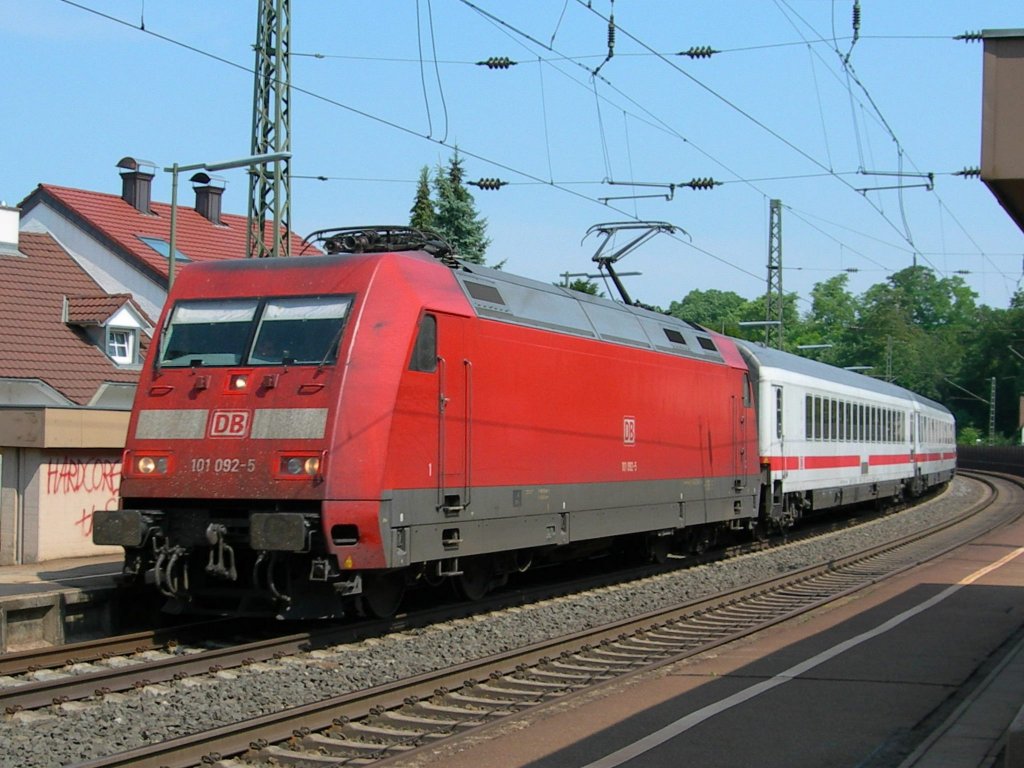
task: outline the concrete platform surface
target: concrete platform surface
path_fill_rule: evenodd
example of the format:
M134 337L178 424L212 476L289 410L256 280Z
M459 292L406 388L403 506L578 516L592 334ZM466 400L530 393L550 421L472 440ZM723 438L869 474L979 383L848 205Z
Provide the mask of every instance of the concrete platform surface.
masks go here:
M70 558L23 565L0 566L0 599L8 595L57 590L71 588L86 588L100 584L113 586L113 578L120 573L123 555L106 555L97 557Z
M121 570L122 556L108 555L102 557L55 560L40 563L0 567L0 653L77 641L109 633L124 623L122 607L116 604L116 579Z
M395 768L477 768L483 764L511 768L674 768L683 764L704 768L822 766L879 768L1024 768L1024 755L1014 751L1008 733L1024 702L1024 523L1019 522L824 608L731 644L648 673L611 682L583 697L556 701L480 730L465 740L439 743L428 752L388 761Z

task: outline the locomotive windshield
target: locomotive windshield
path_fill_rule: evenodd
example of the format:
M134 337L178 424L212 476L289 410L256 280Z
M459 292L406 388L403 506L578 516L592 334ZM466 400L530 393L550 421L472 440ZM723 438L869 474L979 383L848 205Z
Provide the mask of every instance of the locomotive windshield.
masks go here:
M186 301L176 304L164 334L159 365L164 367L305 364L328 364L336 361L340 339L351 302L348 296Z

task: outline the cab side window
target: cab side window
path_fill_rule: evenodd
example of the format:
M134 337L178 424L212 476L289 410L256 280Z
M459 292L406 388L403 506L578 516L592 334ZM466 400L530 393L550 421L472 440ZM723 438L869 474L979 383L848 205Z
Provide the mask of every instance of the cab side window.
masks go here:
M437 367L437 327L436 316L425 314L421 320L415 344L413 348L409 369L414 371L427 372L434 372Z

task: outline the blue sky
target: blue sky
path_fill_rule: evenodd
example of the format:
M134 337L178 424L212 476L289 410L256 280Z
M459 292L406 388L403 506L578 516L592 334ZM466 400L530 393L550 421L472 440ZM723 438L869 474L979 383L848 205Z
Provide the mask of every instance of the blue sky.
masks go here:
M862 0L859 39L852 45L852 0L363 0L292 0L292 228L302 235L323 227L407 222L420 167L447 162L456 143L464 154L468 180L495 176L511 183L496 192L472 190L492 241L487 258L512 272L554 283L562 272L593 272L597 239L583 236L592 224L638 218L671 222L686 233L659 236L621 262L632 297L665 307L694 289L732 290L748 298L764 295L770 199L782 200L784 287L807 300L814 284L844 272L857 294L915 259L946 277L959 273L989 306L1006 307L1024 269L1024 237L980 181L950 174L980 164L982 43L953 40L963 32L1024 27L1020 0ZM229 160L250 154L256 0L0 0L0 63L5 76L0 198L14 205L42 182L119 194L116 162L127 154L163 166ZM225 211L245 214L248 187L243 171L226 171ZM725 183L705 192L667 186L706 176ZM519 63L505 70L490 70L473 62L504 55ZM154 183L154 199L170 200L170 177L161 171ZM696 45L722 51L703 60L675 55ZM615 12L615 55L608 61L608 16ZM934 173L931 190L920 177L887 175Z

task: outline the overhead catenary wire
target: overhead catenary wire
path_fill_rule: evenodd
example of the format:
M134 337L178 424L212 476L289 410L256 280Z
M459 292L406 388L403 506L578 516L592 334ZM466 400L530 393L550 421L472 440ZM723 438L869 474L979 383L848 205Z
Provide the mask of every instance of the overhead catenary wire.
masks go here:
M124 26L225 65L253 75L252 68L150 29L143 29L132 23L74 0L61 0L61 2L114 23ZM406 134L427 140L454 150L455 146L397 123L312 91L292 84L292 90ZM491 159L460 146L458 151L464 155L558 190L586 201L601 205L630 218L629 212L576 191L567 186L547 181L503 162ZM754 273L716 254L693 245L675 235L670 235L676 240L737 271L759 279ZM330 178L325 176L315 176L317 180ZM293 178L302 178L294 174Z
M466 156L508 171L516 176L520 176L523 180L517 181L513 180L512 184L544 184L571 194L589 202L600 203L598 198L569 189L569 185L582 184L586 182L561 182L554 178L551 161L549 156L547 179L517 167L513 163L497 161L480 153L460 146L460 150ZM365 118L417 137L445 146L449 146L446 140L439 140L429 134L425 136L407 126L371 113L315 92L300 88L293 88L298 92L333 105ZM629 112L630 116L680 139L698 151L702 151L695 145L693 141L682 135L673 127L648 111L649 118ZM251 72L249 68L235 63L188 44L154 33L156 37L247 72ZM599 91L618 94L636 106L645 109L635 100L604 77L599 77L606 86ZM750 183L742 175L730 169L710 154L703 153L710 159L728 170L730 174L735 175L736 180L726 180L726 183ZM749 273L737 264L733 264L728 259L718 258L722 263L740 271ZM550 57L575 63L572 58L555 53ZM63 0L69 4L92 12L96 12L80 3ZM445 62L437 56L435 51L434 59L435 65ZM825 175L839 176L843 174L829 170ZM599 93L599 98L604 100L606 93ZM139 29L150 35L152 30ZM597 92L597 86L591 84L591 88ZM548 150L550 154L550 141L547 140ZM619 211L625 215L631 215L625 211ZM590 74L589 68L582 68ZM124 23L117 19L112 19L120 23ZM758 190L762 194L767 194L762 190ZM547 56L543 63L547 64ZM136 26L127 23L126 26ZM538 56L538 62L543 57ZM808 173L808 177L814 176Z

